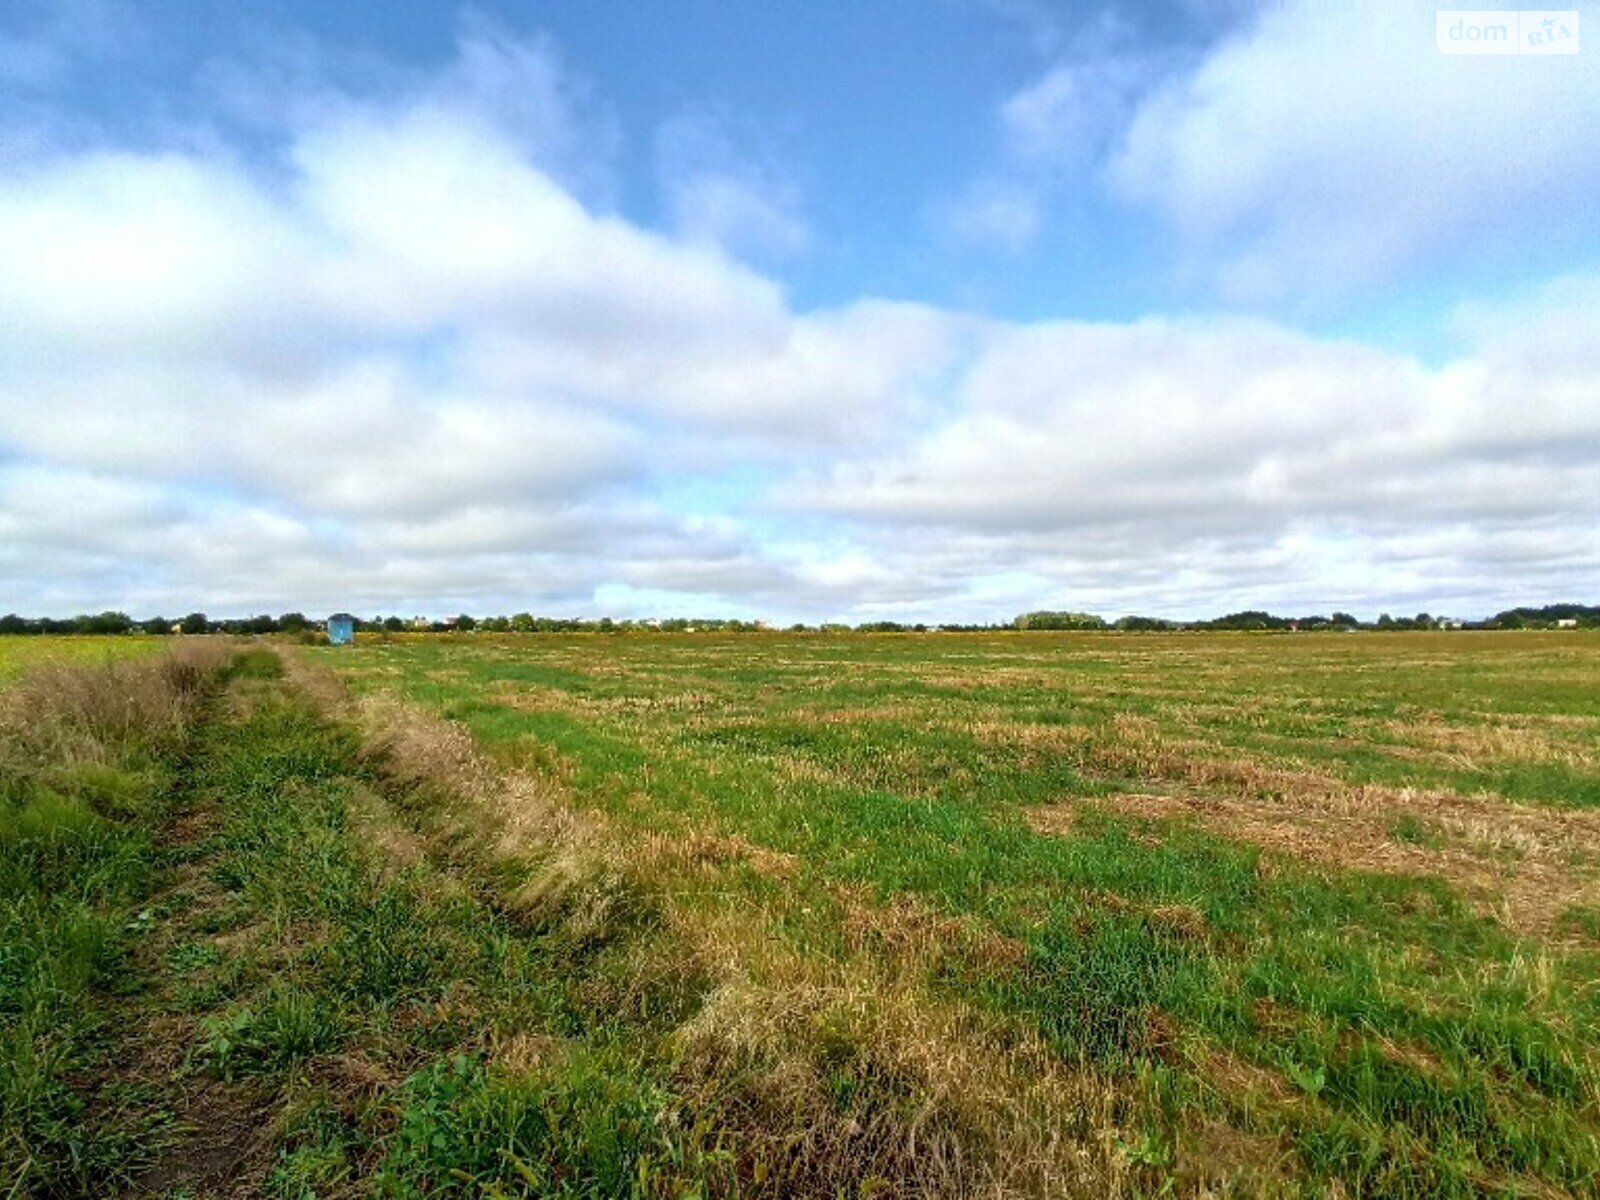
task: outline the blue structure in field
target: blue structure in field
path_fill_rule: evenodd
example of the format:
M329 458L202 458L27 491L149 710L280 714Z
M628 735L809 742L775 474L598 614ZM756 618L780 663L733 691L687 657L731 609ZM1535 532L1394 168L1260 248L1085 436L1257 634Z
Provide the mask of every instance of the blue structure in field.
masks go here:
M356 619L353 615L346 613L338 613L329 617L327 621L327 636L331 645L349 645L353 643L355 635L355 625Z

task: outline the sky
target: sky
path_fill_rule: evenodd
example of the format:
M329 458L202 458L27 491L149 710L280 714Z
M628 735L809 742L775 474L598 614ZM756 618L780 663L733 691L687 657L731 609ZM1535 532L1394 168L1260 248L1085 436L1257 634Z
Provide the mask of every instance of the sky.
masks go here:
M1567 55L1445 55L1436 47L1436 9L1406 0L1188 0L1102 5L1023 0L662 0L359 4L278 0L5 0L0 5L0 611L483 613L986 622L1041 608L1192 618L1248 608L1479 617L1518 603L1600 600L1600 46ZM1600 8L1583 6L1578 31L1600 39Z

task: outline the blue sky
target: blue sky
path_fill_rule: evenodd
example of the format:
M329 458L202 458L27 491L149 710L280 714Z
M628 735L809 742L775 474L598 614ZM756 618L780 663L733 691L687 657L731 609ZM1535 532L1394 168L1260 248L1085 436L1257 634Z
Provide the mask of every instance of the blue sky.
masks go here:
M59 0L0 11L0 309L0 608L486 610L985 620L1040 606L1184 615L1248 606L1477 613L1528 599L1593 598L1600 569L1600 161L1600 80L1590 55L1455 57L1435 49L1433 8L1410 3L1208 0L1097 6L1010 0L888 0L867 4L296 4Z

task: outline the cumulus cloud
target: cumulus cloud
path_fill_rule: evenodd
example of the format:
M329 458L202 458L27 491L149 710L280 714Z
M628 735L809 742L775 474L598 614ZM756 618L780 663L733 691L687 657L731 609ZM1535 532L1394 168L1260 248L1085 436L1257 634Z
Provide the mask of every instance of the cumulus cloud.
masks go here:
M1587 132L1600 118L1600 76L1578 56L1450 56L1437 52L1434 6L1378 0L1331 6L1311 0L1236 3L1183 5L1187 16L1163 22L1108 16L1090 22L1039 74L999 102L995 161L939 211L945 228L972 241L1015 249L1033 244L1058 209L1108 205L1156 214L1175 238L1174 281L1237 308L1319 310L1442 265L1464 275L1559 267L1549 248L1576 246L1587 226L1587 199L1600 185L1600 149ZM1580 11L1600 23L1600 8Z
M1367 596L1481 608L1507 598L1508 581L1542 594L1581 593L1599 568L1600 284L1579 274L1508 300L1464 306L1452 323L1458 351L1442 365L1241 316L1011 322L873 296L802 312L776 278L739 257L749 230L696 228L685 208L664 232L623 217L573 162L598 105L563 75L550 43L469 30L458 61L435 80L318 100L297 111L269 162L217 140L168 148L58 148L0 177L0 582L9 608L267 608L735 610L783 619L854 614L988 619L1042 603L1195 612L1243 603L1357 604ZM1018 155L1043 155L1050 114L1078 101L1060 79L1014 107ZM687 180L708 163L738 178L742 167L688 155Z
M1409 563L1418 590L1468 603L1464 580L1471 578L1477 599L1505 586L1501 567L1528 557L1542 561L1544 578L1578 590L1600 558L1600 491L1593 482L1600 451L1600 401L1593 382L1592 346L1600 344L1600 306L1580 317L1551 306L1567 320L1500 323L1467 356L1434 369L1394 352L1300 335L1266 322L1234 318L1154 319L1127 324L1049 323L997 330L961 378L957 413L891 453L847 460L787 488L790 502L855 522L863 537L885 547L961 544L972 574L1014 569L1083 592L1110 594L1152 566L1167 576L1142 588L1185 607L1205 588L1343 599L1370 589L1374 571L1393 584L1396 563ZM1573 281L1551 295L1587 294L1590 284Z
M482 594L573 597L615 578L694 582L687 564L708 552L703 524L649 502L648 488L671 473L777 461L811 446L880 440L928 406L964 319L911 306L870 301L806 315L791 312L780 287L702 238L656 234L585 201L541 162L564 137L502 103L516 70L529 74L535 97L564 95L545 42L528 49L468 41L446 80L390 97L319 102L299 115L280 170L261 172L227 151L97 149L39 159L0 184L0 449L56 480L94 480L82 503L104 493L162 502L160 528L140 527L129 509L92 508L92 538L12 486L7 511L19 546L25 527L63 551L52 572L94 604L107 592L97 564L120 528L127 570L152 580L136 594L291 597L297 585L369 598ZM758 550L735 539L713 558L759 561ZM788 578L771 563L723 579ZM11 585L24 594L44 594L19 564Z
M1376 0L1333 6L1310 0L1289 0L1262 10L1224 39L1192 70L1179 72L1143 95L1107 171L1115 192L1167 216L1226 297L1249 301L1301 296L1345 296L1361 285L1383 281L1428 257L1455 252L1478 260L1517 253L1517 241L1565 230L1600 184L1600 144L1588 134L1600 117L1600 76L1580 57L1446 56L1435 49L1434 6Z

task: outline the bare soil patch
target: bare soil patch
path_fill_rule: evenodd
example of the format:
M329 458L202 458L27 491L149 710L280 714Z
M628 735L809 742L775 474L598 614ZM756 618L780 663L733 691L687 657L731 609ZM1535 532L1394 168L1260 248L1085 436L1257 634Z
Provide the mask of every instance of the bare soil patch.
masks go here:
M259 1188L244 1181L262 1176L274 1152L260 1098L244 1087L197 1076L180 1093L176 1108L176 1136L164 1149L140 1182L141 1189L159 1195L184 1194L196 1197L221 1197L259 1194Z

